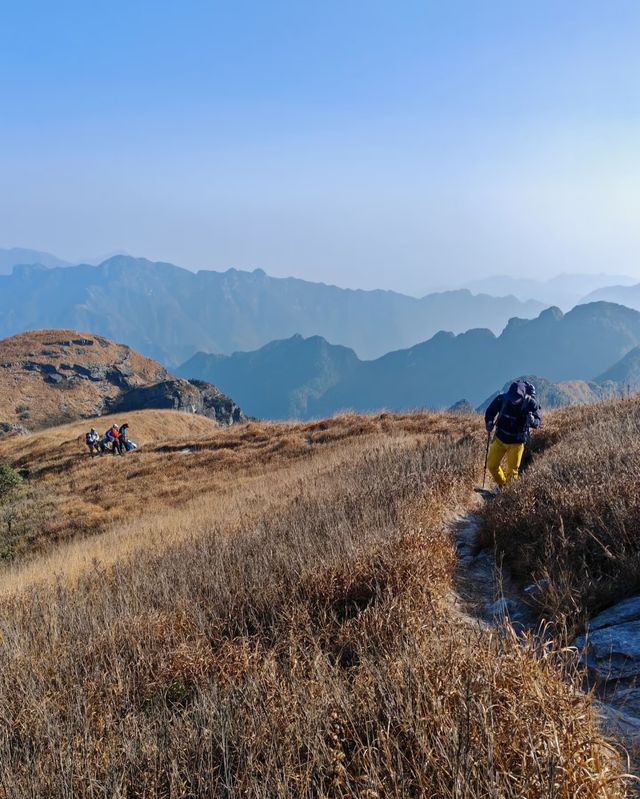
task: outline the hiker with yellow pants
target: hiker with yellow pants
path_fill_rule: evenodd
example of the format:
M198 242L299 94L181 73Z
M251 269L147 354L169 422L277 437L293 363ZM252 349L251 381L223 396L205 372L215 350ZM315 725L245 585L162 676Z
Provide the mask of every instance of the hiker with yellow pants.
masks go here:
M535 397L535 387L527 381L520 380L512 382L507 392L500 394L492 400L485 413L485 422L487 433L491 434L495 427L495 434L488 451L487 466L498 486L503 487L508 481L517 479L522 458L530 427L539 428L541 423L540 409ZM507 470L505 474L501 464L505 457Z

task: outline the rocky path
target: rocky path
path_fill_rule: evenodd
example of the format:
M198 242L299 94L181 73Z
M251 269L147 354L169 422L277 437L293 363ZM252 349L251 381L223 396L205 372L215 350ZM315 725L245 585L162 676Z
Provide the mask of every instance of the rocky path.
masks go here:
M640 775L640 595L622 601L590 620L586 634L572 642L583 654L582 660L587 669L589 684L595 687L598 708L605 731L613 738L621 742L630 755L633 773ZM492 549L478 547L478 535L481 523L476 511L483 500L476 495L469 511L454 518L450 525L458 553L458 568L456 573L454 602L460 612L484 625L497 624L507 619L516 631L533 630L538 626L527 599L537 590L534 585L522 591L512 583L506 570L501 568Z

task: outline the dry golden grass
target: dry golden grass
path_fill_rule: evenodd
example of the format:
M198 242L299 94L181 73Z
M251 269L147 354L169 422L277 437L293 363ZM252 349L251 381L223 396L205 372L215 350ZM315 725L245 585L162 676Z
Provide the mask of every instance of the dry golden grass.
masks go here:
M237 488L236 483L262 479L276 468L310 460L314 461L319 452L338 452L339 462L351 456L344 442L358 446L368 437L383 439L402 437L415 432L420 436L449 437L452 421L444 415L388 415L369 416L345 415L326 421L305 424L253 423L223 429L204 417L170 411L141 411L117 417L106 417L67 424L26 436L18 436L0 441L0 459L19 469L27 469L29 476L23 493L12 506L0 510L0 554L6 559L45 549L48 545L130 522L143 514L164 515L186 503L221 502ZM130 425L130 436L141 448L121 457L108 454L91 458L84 443L84 433L92 424L100 431L126 419ZM32 507L46 506L46 517L23 514L22 520L13 519L30 497ZM461 435L470 435L476 421L458 421ZM14 521L9 531L7 519Z
M462 623L449 604L456 556L445 523L448 514L466 501L483 450L478 418L428 414L347 416L308 425L252 425L230 430L191 429L189 443L197 454L179 459L174 446L141 433L147 417L134 420L145 446L145 477L136 473L142 452L121 460L111 456L93 464L73 451L71 429L45 434L62 445L51 458L58 467L37 473L30 458L50 452L43 438L13 442L1 455L32 466L32 485L53 482L62 492L65 478L81 491L94 482L93 467L108 470L115 491L130 486L139 508L92 537L67 535L69 542L12 568L12 587L0 601L0 797L146 797L449 797L612 798L626 795L617 757L599 735L588 697L581 696L571 662L549 649ZM46 579L57 564L62 578Z

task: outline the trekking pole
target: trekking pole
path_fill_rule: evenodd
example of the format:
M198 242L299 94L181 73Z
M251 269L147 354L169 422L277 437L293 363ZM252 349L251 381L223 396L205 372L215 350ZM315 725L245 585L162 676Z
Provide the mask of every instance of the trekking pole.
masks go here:
M485 456L484 469L482 489L485 489L488 458L491 436L491 431L488 431L487 436L487 442Z

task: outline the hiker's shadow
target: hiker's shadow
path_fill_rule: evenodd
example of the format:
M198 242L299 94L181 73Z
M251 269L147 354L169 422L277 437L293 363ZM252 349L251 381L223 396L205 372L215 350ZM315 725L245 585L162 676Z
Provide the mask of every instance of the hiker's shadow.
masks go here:
M494 491L484 488L477 487L473 490L478 494L485 500L493 500L496 495Z

